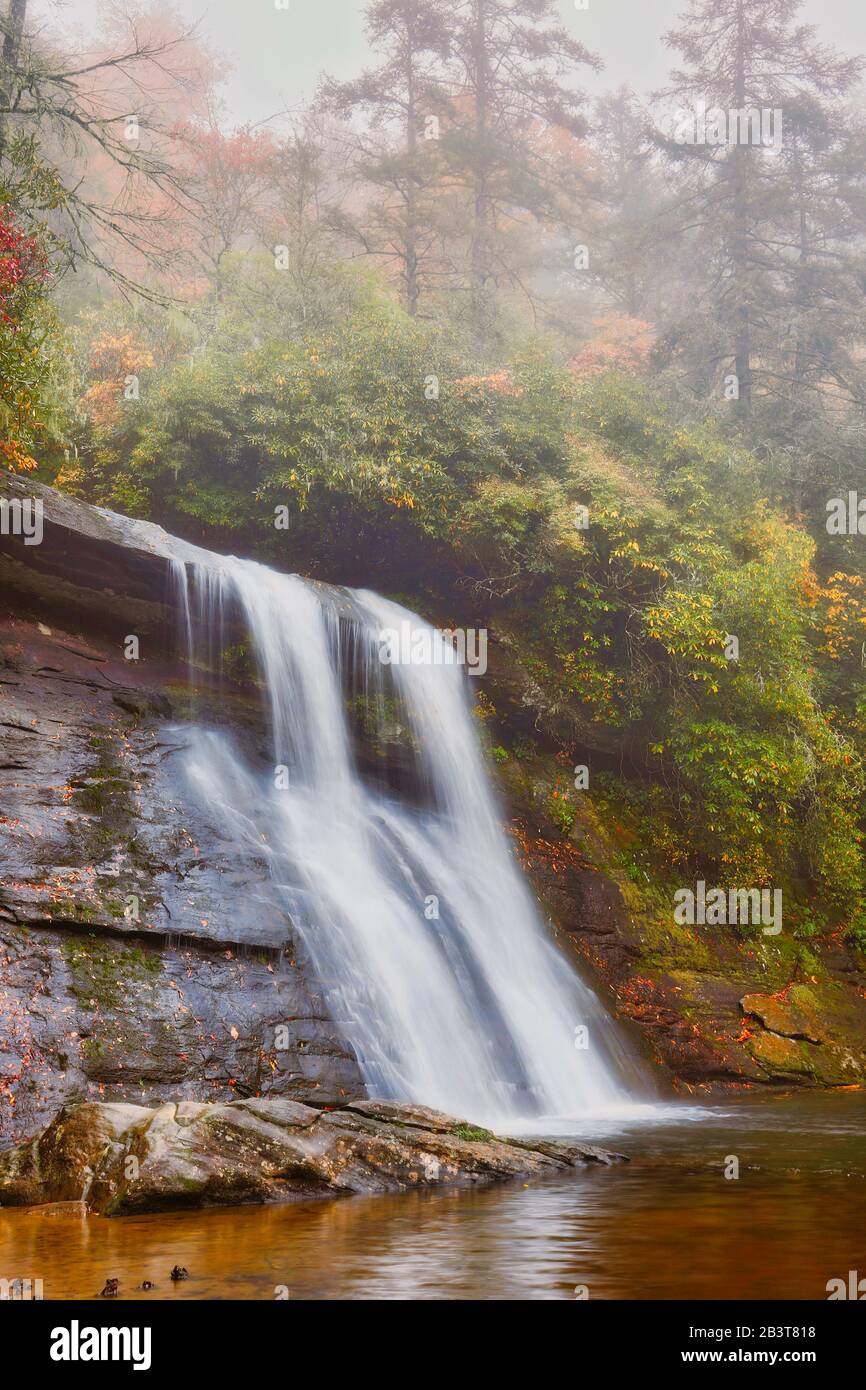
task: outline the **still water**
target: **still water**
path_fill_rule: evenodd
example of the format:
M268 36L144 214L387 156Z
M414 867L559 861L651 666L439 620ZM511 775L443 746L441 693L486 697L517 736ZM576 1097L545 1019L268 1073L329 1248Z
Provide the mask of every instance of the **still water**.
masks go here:
M590 1298L825 1299L827 1280L866 1268L866 1092L739 1098L711 1106L666 1108L657 1122L638 1121L595 1131L593 1138L631 1156L629 1165L577 1171L565 1178L476 1190L445 1190L386 1197L306 1201L278 1207L248 1207L135 1218L51 1217L20 1210L0 1210L0 1278L42 1278L45 1299L93 1298L107 1277L119 1277L122 1298L271 1299L282 1285L293 1299L572 1299L582 1285ZM175 1263L189 1268L190 1280L172 1285L167 1275ZM728 1157L739 1159L739 1179L724 1178ZM150 1294L135 1290L144 1279L158 1285Z

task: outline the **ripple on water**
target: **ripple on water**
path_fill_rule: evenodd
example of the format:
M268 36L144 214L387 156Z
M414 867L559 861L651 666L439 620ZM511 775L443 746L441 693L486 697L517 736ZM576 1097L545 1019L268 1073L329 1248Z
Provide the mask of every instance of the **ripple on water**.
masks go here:
M109 1276L120 1279L121 1297L135 1299L272 1299L283 1287L293 1299L562 1299L586 1285L592 1298L824 1299L828 1279L866 1270L866 1188L863 1145L866 1094L743 1097L720 1105L651 1107L652 1113L608 1115L566 1132L608 1143L614 1136L633 1162L611 1168L586 1168L562 1178L486 1189L446 1189L384 1197L305 1201L281 1207L239 1208L128 1218L49 1219L18 1210L0 1211L0 1277L42 1278L46 1298L93 1298ZM190 1280L173 1285L167 1276L174 1263L190 1269ZM732 1154L740 1159L740 1178L725 1179L725 1164ZM146 1279L157 1285L149 1294L136 1289Z

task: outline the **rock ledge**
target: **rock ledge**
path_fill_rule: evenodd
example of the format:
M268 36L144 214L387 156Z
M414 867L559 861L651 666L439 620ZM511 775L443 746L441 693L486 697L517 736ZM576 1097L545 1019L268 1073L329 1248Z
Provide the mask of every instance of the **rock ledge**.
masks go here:
M588 1145L499 1138L434 1110L386 1101L359 1100L333 1110L318 1110L283 1097L215 1104L169 1103L153 1108L121 1103L84 1103L65 1107L37 1139L0 1154L0 1206L85 1200L92 1210L109 1215L215 1205L288 1200L325 1194L378 1193L445 1184L471 1184L547 1175L589 1163L610 1164L623 1158Z

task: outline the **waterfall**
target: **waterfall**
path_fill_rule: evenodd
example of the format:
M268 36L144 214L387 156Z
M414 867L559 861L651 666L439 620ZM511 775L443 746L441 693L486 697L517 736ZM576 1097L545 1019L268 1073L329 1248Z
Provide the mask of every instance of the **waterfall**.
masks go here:
M225 832L266 857L272 880L313 964L330 1010L355 1052L371 1095L425 1104L498 1129L547 1118L607 1112L629 1101L615 1027L551 941L505 837L471 714L465 670L449 661L387 665L381 660L381 631L407 623L428 633L432 651L443 639L410 612L370 592L332 589L246 561L211 556L208 563L173 564L191 667L217 666L229 626L243 628L266 695L273 766L257 767L230 736L216 729L199 729L188 755L187 772ZM368 732L396 726L414 770L411 794L364 774L358 763L355 729L359 712Z

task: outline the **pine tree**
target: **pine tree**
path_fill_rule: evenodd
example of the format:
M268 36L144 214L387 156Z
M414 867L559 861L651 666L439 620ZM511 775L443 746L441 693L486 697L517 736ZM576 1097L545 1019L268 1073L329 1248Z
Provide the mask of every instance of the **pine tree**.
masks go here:
M367 11L367 34L372 46L385 50L384 63L347 83L324 82L319 101L324 108L343 117L362 116L368 124L351 135L357 177L376 194L358 215L340 217L340 227L374 256L398 267L406 310L415 317L420 301L436 272L434 250L436 239L429 197L438 177L437 137L442 98L442 65L449 51L447 12L443 0L376 0Z
M598 61L556 21L556 0L457 0L453 7L452 55L455 72L452 116L446 141L449 175L468 192L468 282L473 324L482 337L488 331L493 310L492 296L497 284L508 281L513 271L507 255L507 231L523 217L561 219L568 186L580 178L574 161L563 161L540 135L551 126L576 136L585 133L582 96L569 84L574 70L581 63L599 67Z
M651 116L631 89L625 86L597 101L593 112L591 146L597 165L597 192L600 205L592 235L593 274L619 311L633 318L651 318L665 280L664 238L666 234L664 185L661 178Z
M704 338L704 361L696 365L695 379L716 387L720 368L733 375L741 418L750 416L756 391L776 391L784 380L831 369L821 345L832 341L837 304L816 288L824 272L835 275L839 257L852 248L856 229L839 214L851 175L850 159L825 135L832 129L841 134L839 108L863 71L862 59L841 57L817 42L813 28L797 23L798 0L692 0L679 28L666 35L666 43L680 53L684 62L661 97L681 104L675 123L690 130L696 117L695 139L684 142L682 128L666 141L667 154L685 171L680 184L679 228L684 244L694 252L698 304L690 304L688 317ZM677 330L671 340L695 349L695 334Z

